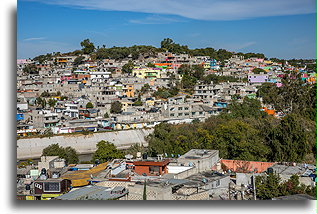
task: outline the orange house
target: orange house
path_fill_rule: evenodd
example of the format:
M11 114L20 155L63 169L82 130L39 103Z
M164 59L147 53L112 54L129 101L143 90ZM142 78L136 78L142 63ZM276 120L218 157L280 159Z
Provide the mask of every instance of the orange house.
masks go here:
M275 162L264 162L252 161L234 160L229 160L222 159L220 162L222 166L223 170L230 170L233 172L241 172L245 173L250 172L260 173L267 170L267 168L271 167L274 163Z
M265 107L263 107L264 112L265 112L269 115L273 115L274 117L275 113L275 110L273 109L269 109Z
M138 174L140 175L145 174L148 176L151 175L151 176L160 175L167 173L167 165L169 164L169 160L164 160L162 161L134 161L133 163L135 167L134 166L134 171Z

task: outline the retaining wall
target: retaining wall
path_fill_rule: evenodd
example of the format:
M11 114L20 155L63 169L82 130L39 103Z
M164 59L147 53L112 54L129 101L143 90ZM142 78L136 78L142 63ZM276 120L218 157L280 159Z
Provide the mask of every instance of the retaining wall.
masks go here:
M85 154L94 153L96 149L96 145L99 141L103 140L108 141L112 143L119 149L123 149L128 148L132 145L138 143L147 146L147 142L145 141L145 137L152 133L154 129L137 129L133 130L127 130L107 132L99 133L95 133L87 135L77 134L79 135L63 135L46 138L31 138L19 139L17 142L17 159L40 158L42 150L52 144L58 143L60 146L65 147L69 146L74 148L79 154Z

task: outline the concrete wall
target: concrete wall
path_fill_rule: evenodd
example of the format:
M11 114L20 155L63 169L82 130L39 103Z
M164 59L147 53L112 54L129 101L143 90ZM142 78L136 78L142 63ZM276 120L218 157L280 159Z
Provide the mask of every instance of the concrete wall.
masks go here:
M133 130L126 130L109 132L99 133L95 133L87 135L68 135L56 136L48 138L33 138L19 139L17 142L17 159L39 158L42 154L42 150L52 144L58 144L63 147L71 146L80 154L87 154L95 152L97 143L102 140L108 141L112 143L120 149L124 149L129 147L133 144L139 143L147 147L147 142L145 141L145 137L152 133L154 129L137 129Z
M177 174L174 175L174 178L177 179L184 179L190 176L199 172L197 168L195 167L193 167L189 169L181 172Z

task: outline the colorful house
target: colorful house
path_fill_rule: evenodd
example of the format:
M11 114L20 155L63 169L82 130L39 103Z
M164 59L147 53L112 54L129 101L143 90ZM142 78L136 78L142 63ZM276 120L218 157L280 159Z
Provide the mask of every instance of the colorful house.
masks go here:
M167 158L166 160L158 161L135 161L133 162L134 168L134 172L140 175L155 176L163 175L163 174L167 173L167 165L169 164L169 160Z
M249 73L248 78L249 83L263 83L268 81L268 75L266 74L250 74Z
M133 97L135 96L135 92L134 85L132 84L128 84L124 86L123 89L124 92L127 97Z
M251 173L249 172L261 173L265 171L275 163L273 162L264 162L252 161L234 160L229 160L221 159L220 162L223 170L227 171L228 170L233 171L231 172L236 172Z
M161 76L161 70L163 69L159 68L137 68L132 70L132 74L137 77L143 79L148 79L152 80L158 78L162 77Z
M157 67L155 68L167 69L171 69L172 67L172 63L155 63L153 64Z

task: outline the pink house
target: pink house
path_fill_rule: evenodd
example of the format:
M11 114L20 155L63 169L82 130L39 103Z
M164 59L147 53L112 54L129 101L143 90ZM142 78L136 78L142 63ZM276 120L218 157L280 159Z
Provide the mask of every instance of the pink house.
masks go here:
M17 59L17 63L18 65L27 63L29 60L27 59Z
M254 60L257 62L262 62L260 63L264 62L264 59L263 59L258 58Z
M277 88L278 87L281 87L282 85L282 83L276 83Z
M183 64L178 64L174 63L176 64L172 64L172 68L177 69Z
M61 83L62 83L71 79L72 77L72 75L70 74L66 74L60 77Z

